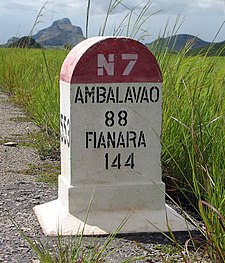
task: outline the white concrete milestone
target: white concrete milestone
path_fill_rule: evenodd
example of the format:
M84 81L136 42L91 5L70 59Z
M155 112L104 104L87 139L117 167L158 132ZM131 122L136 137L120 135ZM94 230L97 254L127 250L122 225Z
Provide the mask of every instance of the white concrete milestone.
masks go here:
M59 178L59 191L57 200L35 207L34 210L45 233L49 235L66 234L77 234L83 231L85 235L111 233L118 227L125 218L130 217L119 233L168 231L167 223L173 231L187 230L187 226L184 220L172 209L165 205L165 189L161 173L161 146L160 142L162 119L162 75L156 60L149 50L139 42L129 38L119 37L94 37L86 40L78 44L69 54L63 64L60 77L60 114L61 136L61 174Z

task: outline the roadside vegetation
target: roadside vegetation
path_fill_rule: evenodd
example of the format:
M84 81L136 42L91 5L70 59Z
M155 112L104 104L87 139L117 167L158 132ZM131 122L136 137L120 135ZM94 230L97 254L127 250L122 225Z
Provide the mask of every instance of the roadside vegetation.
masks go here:
M46 149L46 141L48 141L49 146L49 150L56 151L59 149L59 129L58 125L59 119L59 74L62 63L68 51L47 50L33 49L7 48L5 49L0 49L0 59L1 63L0 68L1 71L0 76L0 84L1 88L12 96L14 102L22 106L36 124L40 126L45 134L45 139L42 146L40 140L38 140L39 149ZM56 154L53 152L49 152L49 155Z
M207 258L211 262L225 263L225 120L225 58L218 56L208 56L214 47L210 46L207 50L191 56L187 55L190 49L188 45L181 51L176 54L167 51L166 46L158 49L157 44L152 50L158 61L163 73L163 115L162 154L163 176L167 185L168 193L172 193L171 198L182 207L186 203L201 218L203 226L198 226L199 230L205 239L203 243L190 238L185 247L186 254L183 258L183 262L203 262ZM59 72L68 50L40 50L12 48L10 49L0 49L0 88L12 95L15 102L21 105L32 118L43 130L49 138L53 152L59 149ZM124 34L133 37L137 37L137 32L142 29L144 22L143 18L152 3L148 2L132 25L130 21L135 12L129 10L124 20L128 25L124 31L122 25L114 30L115 35ZM106 19L99 33L104 34L109 16L121 1L110 1ZM49 254L45 262L102 262L100 261L80 261L79 258L73 261L51 261ZM86 31L88 31L90 1L88 1L87 18L87 24ZM60 247L61 253L69 253L68 249L64 250ZM194 252L189 255L189 244ZM66 258L68 254L58 256ZM200 253L202 257L198 258Z

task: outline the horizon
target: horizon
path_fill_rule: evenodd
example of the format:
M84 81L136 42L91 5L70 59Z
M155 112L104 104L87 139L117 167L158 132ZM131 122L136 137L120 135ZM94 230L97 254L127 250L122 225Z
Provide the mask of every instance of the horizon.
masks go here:
M158 38L159 32L164 32L166 27L167 35L175 35L171 33L174 26L177 28L176 34L186 34L195 36L207 42L212 42L217 35L215 42L221 42L225 40L225 0L174 0L169 3L164 0L151 1L145 0L121 0L118 4L109 17L108 24L106 28L106 35L113 35L113 31L127 14L132 11L133 24L141 10L145 7L147 3L150 3L149 9L146 10L142 18L143 20L149 18L141 27L145 35L144 42L151 42ZM34 26L34 33L32 35L43 29L51 26L53 22L64 17L68 17L73 25L81 27L84 35L86 34L85 29L87 7L86 6L86 1L78 0L64 0L63 4L56 0L43 4L30 2L29 0L24 0L22 4L20 0L2 0L0 4L0 23L8 26L2 28L0 36L0 44L6 43L11 37L22 37L29 34ZM103 3L101 0L91 0L88 34L88 37L97 36L101 27L103 27L104 17L107 11L109 1ZM126 32L126 24L124 24L124 31L123 36ZM138 38L139 34L132 38ZM41 12L39 17L37 15ZM38 23L36 20L38 17Z
M158 38L168 38L169 37L182 35L184 36L186 35L191 37L198 38L203 41L205 42L212 43L212 41L209 41L205 40L198 36L192 34L179 32L179 33L174 34L170 35L162 36L158 36ZM60 19L58 19L53 21L52 24L46 27L41 29L30 36L33 36L42 30L48 28L56 21L57 21L67 18L65 19L69 19L69 20L73 26L75 26L80 27L83 33L84 36L84 33L83 29L79 26L75 25L73 25L71 21L68 17L64 17ZM220 41L216 41L213 43L218 43L225 42L225 37L224 35L224 40ZM154 39L150 42L146 42L144 43L149 44L155 41L156 40L157 40L157 38L155 39ZM17 37L16 38L20 39L20 38L28 36L29 35L23 35L25 36ZM16 36L12 36L12 37L7 40L9 40L14 37Z

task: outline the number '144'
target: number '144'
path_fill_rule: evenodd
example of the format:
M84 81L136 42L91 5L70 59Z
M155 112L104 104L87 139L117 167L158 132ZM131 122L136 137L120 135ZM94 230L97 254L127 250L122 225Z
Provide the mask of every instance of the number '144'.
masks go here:
M107 152L105 155L105 166L106 170L110 169L111 168L121 169L121 167L130 167L130 169L133 169L135 165L134 154L135 153L132 153L127 157L125 159L123 158L121 153L119 153L115 156L111 157Z

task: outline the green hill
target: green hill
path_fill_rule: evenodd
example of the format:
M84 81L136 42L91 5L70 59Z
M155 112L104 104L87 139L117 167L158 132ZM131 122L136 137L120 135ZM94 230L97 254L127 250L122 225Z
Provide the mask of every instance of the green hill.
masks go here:
M35 41L32 37L28 36L25 36L21 38L10 44L9 47L18 48L41 48L41 45Z
M225 41L218 43L213 43L203 48L199 48L191 50L187 53L190 55L195 55L200 54L204 55L207 54L209 56L225 56Z
M207 54L207 55L212 56L217 55L224 56L225 52L225 41L217 43L213 43L205 41L195 36L187 34L179 34L177 35L176 35L164 38L159 38L156 40L150 43L145 44L149 47L149 49L155 52L159 52L166 49L170 52L174 52L175 53L179 52L183 49L186 48L190 51L187 52L188 55Z

